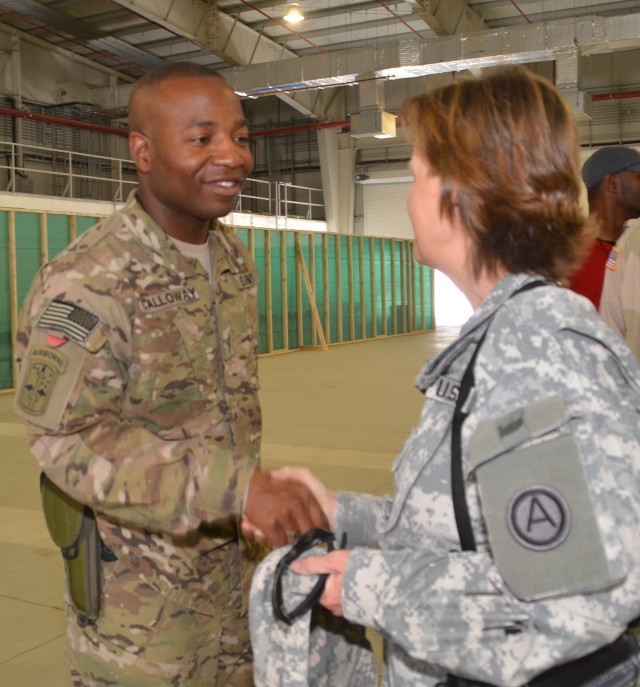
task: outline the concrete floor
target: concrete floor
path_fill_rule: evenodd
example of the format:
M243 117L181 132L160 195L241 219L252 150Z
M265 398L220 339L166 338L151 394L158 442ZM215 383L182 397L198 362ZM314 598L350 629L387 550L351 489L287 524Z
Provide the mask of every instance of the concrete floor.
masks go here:
M299 352L260 358L261 399L264 413L263 459L266 469L287 465L307 466L329 486L381 494L391 490L392 480L389 468L417 419L423 397L413 388L413 381L423 362L447 345L457 334L457 328L442 328L435 332L336 346L325 352ZM23 687L69 687L70 681L62 655L64 636L62 601L63 578L61 556L50 540L41 513L38 489L38 468L28 452L23 424L12 413L13 394L0 394L0 612L0 685Z

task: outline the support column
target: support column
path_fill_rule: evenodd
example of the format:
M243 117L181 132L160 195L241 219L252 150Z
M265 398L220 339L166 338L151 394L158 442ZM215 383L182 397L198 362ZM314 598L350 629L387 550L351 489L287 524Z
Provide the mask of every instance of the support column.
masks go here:
M22 78L21 55L21 43L19 35L11 35L11 62L13 105L14 109L22 109ZM14 117L13 122L14 132L13 139L13 143L17 144L14 149L15 153L14 158L15 164L15 168L10 170L11 180L10 178L11 191L16 192L23 191L26 178L23 173L17 174L16 168L22 169L24 165L23 150L21 146L23 142L22 124L23 120L19 117Z
M356 151L352 146L348 135L346 139L348 146L341 147L340 143L345 140L345 135L340 133L335 129L320 129L318 133L322 186L323 190L328 231L345 234L353 234L354 228L355 170Z

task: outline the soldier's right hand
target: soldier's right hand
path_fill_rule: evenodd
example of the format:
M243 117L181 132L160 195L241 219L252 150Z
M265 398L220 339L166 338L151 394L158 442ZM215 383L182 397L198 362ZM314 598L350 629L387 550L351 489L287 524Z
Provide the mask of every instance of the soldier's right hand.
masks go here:
M266 543L276 547L284 546L301 534L314 527L329 529L329 523L317 499L306 485L294 479L272 478L270 473L256 470L250 479L243 513L243 517L250 527L243 526L244 531L258 532Z
M289 479L297 481L302 483L308 487L317 500L329 522L329 529L333 530L335 518L336 498L336 492L327 488L308 468L287 467L289 466L274 470L270 473L272 478L285 480Z

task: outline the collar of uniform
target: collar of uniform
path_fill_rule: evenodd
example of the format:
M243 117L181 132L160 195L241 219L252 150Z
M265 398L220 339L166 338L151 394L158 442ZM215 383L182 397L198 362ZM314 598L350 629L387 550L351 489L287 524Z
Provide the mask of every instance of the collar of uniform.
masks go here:
M492 319L497 310L508 300L515 291L528 282L541 279L540 275L526 275L509 273L496 284L486 299L461 328L460 336L444 350L428 361L416 379L415 384L418 389L424 393L429 386L444 372L450 367L451 363L467 350L470 344L479 341Z
M230 240L230 237L234 232L216 219L212 221L209 236L209 244L212 255L212 264L215 259L218 266L218 271L223 272L227 271L238 274L248 271L248 266L241 251L238 250L237 244Z
M159 262L185 277L185 260L190 260L180 252L161 227L144 209L138 200L135 188L129 195L122 212L140 221L133 222L132 230L138 237L140 241L159 257ZM218 223L216 219L212 223L212 230L218 228Z

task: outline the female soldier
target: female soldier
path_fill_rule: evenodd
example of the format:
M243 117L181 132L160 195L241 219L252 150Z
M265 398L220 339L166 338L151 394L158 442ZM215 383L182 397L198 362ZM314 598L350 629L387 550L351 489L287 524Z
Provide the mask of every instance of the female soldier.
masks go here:
M395 494L385 498L327 490L305 470L286 469L282 474L306 481L321 501L338 539L346 531L349 549L296 561L291 568L298 573L329 573L320 603L332 612L379 631L386 638L385 680L388 685L581 685L598 670L603 653L610 666L621 661L619 636L640 612L640 548L638 542L640 511L640 370L627 348L601 321L587 301L559 286L579 263L592 232L579 207L580 183L577 130L567 103L552 85L519 66L494 69L481 78L460 80L409 101L403 114L415 140L410 166L415 180L407 203L415 233L415 259L447 274L468 298L475 310L456 341L427 364L416 381L426 398L420 421L395 463ZM570 662L568 672L558 677L554 667Z

